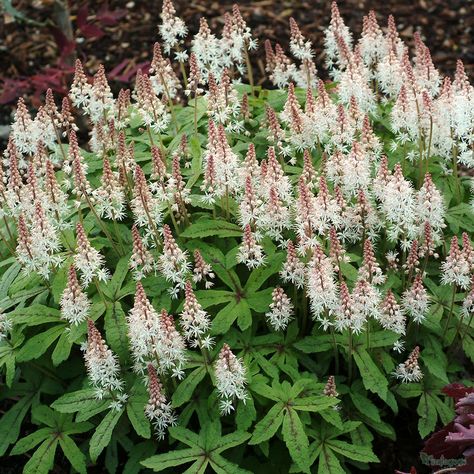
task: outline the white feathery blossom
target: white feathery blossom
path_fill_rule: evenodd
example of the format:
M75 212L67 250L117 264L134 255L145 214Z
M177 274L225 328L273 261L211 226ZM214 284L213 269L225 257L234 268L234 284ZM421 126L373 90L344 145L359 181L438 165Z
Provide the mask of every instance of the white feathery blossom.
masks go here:
M1 342L8 337L9 332L12 330L13 326L12 322L8 315L4 313L0 312L0 342Z
M213 344L213 339L208 336L208 332L211 326L211 322L209 316L206 311L203 310L194 293L190 281L187 281L185 288L185 299L183 309L180 315L180 324L184 331L185 337L191 347L199 347L209 349Z
M68 276L67 284L61 296L60 302L61 312L61 317L73 325L77 325L86 320L89 314L91 304L87 296L79 284L74 266L70 266Z
M162 7L161 18L162 22L159 26L159 32L164 44L165 53L170 54L172 49L178 49L182 39L186 37L188 29L182 19L175 15L176 11L172 2L172 0L165 0ZM187 58L179 54L177 50L177 59L182 62Z
M244 233L242 242L239 248L237 255L237 262L243 263L250 269L256 268L265 264L265 255L262 246L258 244L249 224L247 224L244 229Z
M92 280L96 278L100 281L106 281L110 277L108 269L104 267L105 260L103 256L95 249L91 245L88 239L81 223L77 223L76 229L77 237L77 246L74 258L74 266L81 274L81 281L83 286L87 287Z
M394 372L394 376L398 379L403 383L418 382L423 378L423 374L419 366L418 361L420 351L418 346L416 346L409 356L407 360L403 363L399 364Z
M416 323L420 324L425 320L429 307L429 299L427 291L423 284L422 277L421 275L417 275L411 287L404 292L402 298L402 305L403 309Z
M332 325L328 317L336 308L339 302L337 284L336 286L334 267L330 258L325 255L321 247L317 245L314 250L312 259L308 265L306 277L307 285L306 291L310 300L310 305L313 319L319 321L325 330Z
M457 235L452 237L450 250L445 260L442 264L441 269L442 273L441 278L441 283L448 285L455 285L463 289L467 289L470 283L470 266L459 246Z
M280 271L280 276L283 282L286 283L290 282L298 288L302 288L304 284L305 280L305 266L303 262L297 256L293 242L290 240L287 244L287 258Z
M167 427L176 425L177 419L170 402L168 402L164 394L163 387L158 377L156 370L152 364L148 364L148 384L149 400L145 407L145 414L154 426L157 437L160 440L164 439Z
M158 271L164 276L166 280L172 282L175 286L170 291L172 297L176 297L180 289L184 288L187 276L190 270L190 264L187 257L187 252L182 250L178 247L169 227L166 223L163 227L163 237L164 241L163 246L163 253L158 259Z
M378 320L384 329L387 329L397 333L398 334L404 335L406 330L405 326L406 324L406 319L401 309L399 304L398 304L392 291L389 289L381 305Z
M234 410L233 401L236 398L245 402L248 396L245 386L247 382L246 377L246 370L241 359L238 359L232 352L228 345L224 344L215 363L216 388L221 399L221 414L228 414Z
M96 389L96 394L97 398L101 399L110 392L120 392L117 400L112 403L111 408L120 409L125 398L125 395L120 393L123 389L123 383L120 377L120 368L117 356L110 350L92 320L88 318L88 338L85 349L84 357L90 382Z
M281 330L285 330L293 314L293 304L281 287L276 287L272 293L272 302L269 307L269 310L266 314L266 318L273 329L277 331Z

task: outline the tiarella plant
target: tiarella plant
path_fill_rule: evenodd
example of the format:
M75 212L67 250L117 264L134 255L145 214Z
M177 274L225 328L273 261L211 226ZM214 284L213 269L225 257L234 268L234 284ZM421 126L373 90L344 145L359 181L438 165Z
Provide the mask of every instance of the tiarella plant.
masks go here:
M469 235L474 229L468 169L474 166L474 93L460 61L453 79L440 77L420 36L416 34L414 59L398 34L392 16L383 31L372 11L364 20L361 38L356 41L333 4L331 21L325 35L326 64L333 82L319 80L311 44L291 18L290 57L282 46L265 42L267 75L275 87L268 91L254 84L249 54L258 44L236 6L226 15L221 36L214 34L203 17L193 39L169 0L165 0L150 71L138 71L134 90L112 94L103 66L89 80L79 60L69 95L58 108L50 91L34 119L20 98L0 172L0 239L0 363L4 374L2 396L5 412L0 421L0 454L29 454L24 473L68 472L67 463L83 474L95 463L104 463L108 472L137 473L141 470L196 473L291 472L345 473L367 468L379 460L372 446L375 436L395 440L398 408L416 411L420 440L454 417L453 404L442 389L446 384L467 378L474 358L474 252ZM472 404L471 395L457 395L458 420L449 430L453 443L473 433L463 407ZM77 124L90 124L89 138Z

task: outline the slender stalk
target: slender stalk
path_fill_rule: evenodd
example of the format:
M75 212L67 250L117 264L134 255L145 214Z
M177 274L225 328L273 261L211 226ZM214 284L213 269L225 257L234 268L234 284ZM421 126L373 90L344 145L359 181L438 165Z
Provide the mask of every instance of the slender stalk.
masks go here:
M194 99L194 130L196 136L198 132L197 127L197 95L195 92Z
M353 351L353 336L352 331L353 330L349 329L348 348L348 383L350 384L352 380L352 369L353 363L352 359Z
M443 340L445 336L449 327L453 313L454 308L455 298L457 291L457 285L453 285L452 297L451 300L450 309L447 321L442 335Z
M244 47L245 49L245 58L246 62L248 79L251 87L251 91L252 97L255 97L254 82L252 66L250 60L246 43Z
M114 231L116 235L117 239L118 242L121 249L122 254L125 255L126 253L125 249L120 233L115 215L115 213L112 209L112 218L114 227Z
M332 338L333 344L333 348L335 363L335 375L339 375L339 353L338 351L334 328L331 326L330 330Z
M85 197L91 211L94 215L100 227L110 242L114 250L119 257L123 256L117 247L111 235L107 229L99 216L96 211L86 192L83 189L83 194Z

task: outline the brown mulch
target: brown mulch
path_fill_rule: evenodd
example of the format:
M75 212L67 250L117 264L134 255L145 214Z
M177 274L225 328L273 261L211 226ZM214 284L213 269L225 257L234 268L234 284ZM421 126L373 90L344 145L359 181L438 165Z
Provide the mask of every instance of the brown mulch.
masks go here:
M469 75L474 76L474 1L464 0L387 0L383 2L375 0L348 0L338 2L341 12L346 22L356 34L360 33L363 15L375 8L381 25L385 25L388 14L394 14L402 37L408 44L412 43L413 32L418 28L431 50L435 64L442 72L449 74L453 72L457 58L463 59ZM95 71L101 61L109 71L126 59L131 60L126 69L150 59L153 42L157 40L157 27L161 5L161 1L121 0L80 2L70 0L71 17L76 36L77 56L84 60L89 71ZM58 63L59 49L50 25L38 26L32 22L51 22L54 0L15 0L12 5L26 17L28 22L17 20L7 13L0 14L0 52L2 56L0 67L0 78L23 78L31 76ZM317 54L317 63L322 64L323 31L328 24L330 16L330 0L298 0L294 1L261 0L239 2L242 13L261 43L254 60L259 70L258 77L263 78L264 55L263 40L267 38L284 46L288 45L288 21L291 16L295 17L304 35L312 40ZM223 21L223 13L231 9L233 1L201 0L197 1L175 0L178 14L184 18L192 33L197 32L200 16L207 16L212 29L220 31ZM78 13L83 4L88 6L87 22L99 27L105 34L99 38L85 38L78 26ZM118 13L118 20L109 26L97 21L103 9L113 14Z

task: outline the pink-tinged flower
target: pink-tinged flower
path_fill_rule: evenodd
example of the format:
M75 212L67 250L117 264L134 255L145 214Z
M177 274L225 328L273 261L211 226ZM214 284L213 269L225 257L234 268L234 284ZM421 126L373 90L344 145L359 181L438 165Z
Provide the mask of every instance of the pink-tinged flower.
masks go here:
M356 334L361 332L366 321L366 319L362 313L356 311L356 307L353 296L350 293L346 283L341 281L340 286L339 301L334 311L334 326L338 331L342 332L348 329Z
M188 30L183 20L176 15L176 10L171 0L165 0L163 3L161 15L160 15L162 22L159 26L159 32L164 44L164 48L167 54L170 54L171 50L174 49L178 50L182 39L186 37ZM177 52L177 59L181 61L181 55L180 57Z
M470 266L459 246L457 236L453 236L449 253L444 262L442 263L441 268L442 272L441 281L444 284L456 285L462 289L467 289L470 283Z
M244 192L241 200L239 206L239 221L241 226L244 227L249 224L254 227L259 220L260 216L262 212L262 202L255 194L253 190L252 179L249 174L245 179L245 183Z
M370 10L369 14L363 17L363 30L358 44L363 61L367 67L374 69L379 61L384 57L387 52L387 46L381 29L377 21L374 10Z
M80 205L81 200L84 195L89 195L93 192L90 184L86 177L88 168L87 164L83 160L81 152L79 148L76 133L72 130L69 137L69 148L68 153L69 163L67 163L65 170L71 170L73 177L73 192L76 196L77 201L76 206Z
M148 299L141 283L137 282L133 308L129 312L127 319L130 348L134 362L134 370L139 373L143 373L149 361L155 358L157 349L156 347L160 332L160 319L156 311Z
M374 284L363 278L359 278L356 283L355 287L352 294L352 298L354 306L354 313L360 320L359 324L365 322L370 318L379 319L380 315L380 310L381 296L380 291L376 288Z
M89 314L90 308L90 302L79 284L74 266L70 266L68 274L68 279L67 284L62 294L60 302L61 312L61 317L73 325L77 325L86 320Z
M432 181L431 174L427 173L425 176L424 183L417 194L417 204L416 211L421 233L423 230L425 222L429 222L432 230L432 236L437 242L442 238L443 230L446 226L444 222L446 208L442 194L440 192Z
M0 313L0 342L1 342L7 338L9 334L13 327L12 321L11 320L8 315L1 312Z
M74 106L86 110L88 106L91 99L92 91L92 87L89 83L83 69L83 67L81 62L78 58L75 63L75 70L73 82L69 94L69 96Z
M210 264L206 263L199 250L197 248L194 252L194 259L193 280L195 283L204 282L205 288L207 289L211 288L214 284L211 280L215 279L215 275Z
M157 245L156 239L157 227L161 222L162 216L161 204L159 200L153 196L142 169L138 164L135 168L134 179L133 198L130 203L131 208L134 216L135 224L140 228L144 229L145 233L145 239L146 243L151 242L151 245Z
M325 45L326 61L327 66L330 70L336 66L340 66L344 62L341 58L340 47L338 43L338 37L341 38L348 48L351 48L352 44L352 35L348 28L345 24L341 16L336 2L334 0L331 7L331 18L329 27L326 29L324 43Z
M397 333L398 334L405 334L405 328L406 324L405 317L400 307L395 298L393 292L389 289L386 294L385 298L381 304L378 320L384 329L387 329Z
M293 315L293 304L281 287L276 287L272 293L272 302L269 307L269 311L266 314L266 318L273 329L277 331L281 330L285 330Z
M122 187L120 186L118 176L111 169L110 161L104 156L103 165L103 172L101 180L101 186L94 190L93 194L95 199L96 208L100 216L110 219L120 220L125 217L125 196Z
M228 345L224 344L215 363L216 388L221 399L220 408L221 406L221 413L225 415L234 410L233 402L235 398L241 400L245 403L248 396L245 386L247 384L246 375L246 370L243 364L243 361L235 356Z
M163 309L160 315L160 330L158 339L156 343L156 350L161 370L165 371L170 370L173 377L183 378L184 374L183 367L186 361L186 357L185 350L186 350L185 341L182 335L176 329L173 316L169 314Z
M285 283L291 282L293 284L298 288L302 288L304 284L305 278L305 266L303 262L297 256L293 242L290 239L287 244L287 258L280 271L280 276Z
M237 263L243 263L250 269L256 268L265 264L265 255L263 249L263 247L256 242L255 236L251 229L250 225L247 224L244 229L244 233L242 242L239 248L237 255Z
M420 324L425 320L429 307L429 299L427 291L423 284L422 276L418 273L411 287L403 293L402 300L402 306L404 310L416 323Z
M470 241L469 236L466 232L463 232L462 237L462 246L463 244L462 252L470 268L471 272L473 272L474 270L474 249Z
M211 322L209 316L206 311L203 310L192 289L191 282L187 280L185 288L185 299L183 307L183 310L180 315L180 324L184 331L185 337L191 346L191 347L210 348L213 344L212 338L207 334L211 326Z
M76 224L77 241L77 246L74 258L74 267L81 272L81 281L83 286L87 287L92 280L96 278L100 281L106 281L110 277L108 269L104 267L105 260L103 256L95 249L91 245L87 237L84 229L80 222Z
M152 272L155 266L154 258L146 247L141 238L136 225L133 225L132 230L132 237L133 249L129 264L130 268L134 271L134 277L136 280L140 280L149 273Z
M107 120L109 112L113 111L115 104L112 93L105 74L104 66L101 63L94 77L89 101L87 107L87 111L93 123L96 123L104 119Z
M339 395L337 391L336 384L334 376L329 376L326 384L323 390L323 395L330 397L338 397Z
M401 244L404 249L408 249L410 245L410 240L417 234L416 217L416 206L415 193L412 184L404 178L400 164L396 163L393 175L388 179L383 196L381 196L381 204L380 209L385 218L387 226L387 235L390 241L396 241L401 238Z
M221 48L220 41L211 31L205 17L200 17L200 27L198 32L191 41L192 45L192 51L195 55L198 66L202 74L204 82L207 82L209 74L211 73L215 76L219 77L224 67L222 57L223 53L223 49Z
M150 127L154 132L159 134L166 130L170 120L169 114L162 100L157 96L151 81L148 75L144 74L139 70L136 77L136 82L133 96L137 103L138 112L142 119L145 126Z
M182 250L178 247L169 227L166 223L163 227L163 236L164 240L163 247L163 253L158 260L158 268L167 281L171 282L176 286L171 291L172 296L177 296L177 292L184 287L190 268L190 264L187 258L187 252Z
M48 159L46 162L46 173L44 186L44 190L47 198L46 202L47 210L51 213L54 218L54 225L59 229L63 229L71 227L71 224L67 218L69 216L70 208L68 204L68 196L61 188L57 181L52 162Z
M25 104L24 99L20 97L17 104L17 108L14 115L14 121L12 125L12 137L17 150L23 154L31 154L36 151L37 141L38 137L34 129L34 123L28 110Z
M407 360L403 363L399 364L394 373L394 376L398 379L402 381L402 383L418 382L423 378L423 374L419 366L418 361L420 351L418 346L416 346L409 356Z
M363 263L359 270L359 274L361 278L363 278L376 285L380 285L385 281L385 277L382 272L381 268L376 259L373 247L371 241L367 238L364 243L363 252Z
M171 63L168 58L163 58L159 43L154 43L153 56L149 72L150 74L150 80L153 86L153 89L156 95L162 97L166 100L170 100L175 98L181 86L180 82L174 71Z
M312 46L310 41L305 39L302 34L294 18L290 18L290 48L291 52L295 58L302 60L311 60L314 54L312 50Z
M156 370L151 363L147 365L148 371L148 385L149 399L145 409L145 413L148 419L153 423L158 440L164 439L165 434L168 427L176 425L177 419L170 402L168 402L164 394L163 387L156 371Z
M122 392L123 388L123 383L120 377L120 366L117 357L109 348L91 319L88 319L88 337L85 349L84 357L87 371L91 384L96 390L96 398L101 399L109 392ZM120 393L118 401L112 403L113 408L120 409L124 396Z
M307 292L310 302L313 319L319 321L325 330L332 325L328 317L329 314L333 312L339 303L338 292L335 277L334 267L331 259L325 255L320 245L317 245L314 249L313 257L308 265L306 274L307 288Z
M470 290L467 295L463 302L461 313L464 318L472 318L474 314L474 277L472 277L471 280L471 285Z

